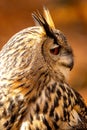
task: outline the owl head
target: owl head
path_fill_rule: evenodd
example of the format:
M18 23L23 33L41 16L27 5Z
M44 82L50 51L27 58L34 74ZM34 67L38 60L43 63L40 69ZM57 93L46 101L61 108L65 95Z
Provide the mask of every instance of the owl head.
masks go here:
M49 69L49 71L52 75L56 75L59 77L56 79L62 80L67 78L68 77L68 73L73 67L74 62L73 58L73 54L72 49L68 43L65 36L64 35L61 31L55 28L54 24L49 11L47 8L44 8L44 16L42 15L38 12L36 14L36 12L32 14L33 17L37 26L39 26L43 29L42 33L41 33L44 40L43 39L42 50L42 54L44 58L45 63L46 62Z

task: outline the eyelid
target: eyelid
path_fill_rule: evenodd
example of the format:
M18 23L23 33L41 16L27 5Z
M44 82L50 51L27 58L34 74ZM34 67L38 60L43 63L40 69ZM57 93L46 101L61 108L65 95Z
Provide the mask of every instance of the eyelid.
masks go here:
M53 47L52 45L50 49L54 49L60 46L56 44L53 45Z

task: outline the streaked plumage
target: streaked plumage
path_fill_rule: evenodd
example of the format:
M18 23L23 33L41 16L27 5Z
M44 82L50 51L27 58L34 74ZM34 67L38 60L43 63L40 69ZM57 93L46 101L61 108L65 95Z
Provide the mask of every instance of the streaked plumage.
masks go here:
M46 8L44 9L45 17L44 17L39 13L33 13L33 17L36 22L36 26L24 29L12 37L6 44L2 49L0 53L0 130L47 130L68 129L83 128L87 128L87 108L85 103L82 97L74 90L68 85L67 80L68 75L69 71L73 68L74 61L73 60L73 53L71 48L62 32L56 29L53 22L49 12Z

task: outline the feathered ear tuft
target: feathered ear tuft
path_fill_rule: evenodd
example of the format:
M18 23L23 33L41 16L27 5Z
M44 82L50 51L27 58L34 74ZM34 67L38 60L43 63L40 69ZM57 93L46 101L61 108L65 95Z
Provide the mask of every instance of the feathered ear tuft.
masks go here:
M44 16L40 14L38 10L37 13L36 12L32 13L32 16L33 16L36 25L40 25L40 26L43 26L43 24L46 24L47 23L51 29L55 29L54 23L52 19L51 15L48 9L45 7L43 8L43 11L44 11ZM45 16L45 17L44 17Z
M52 19L48 9L44 8L44 12L45 18L41 13L40 15L39 11L33 13L32 15L35 21L36 25L39 25L43 27L46 33L46 35L50 37L55 39L57 37L54 36L53 29L55 29L55 27Z
M55 29L55 26L53 20L49 11L48 8L44 7L43 10L44 8L44 12L45 18L47 22L52 29Z

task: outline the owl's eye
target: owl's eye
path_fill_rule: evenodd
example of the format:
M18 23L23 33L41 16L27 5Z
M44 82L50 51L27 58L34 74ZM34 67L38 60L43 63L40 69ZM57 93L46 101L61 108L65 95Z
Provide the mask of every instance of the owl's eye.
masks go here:
M50 52L54 55L58 55L59 53L59 47L55 47L55 48L50 49Z

